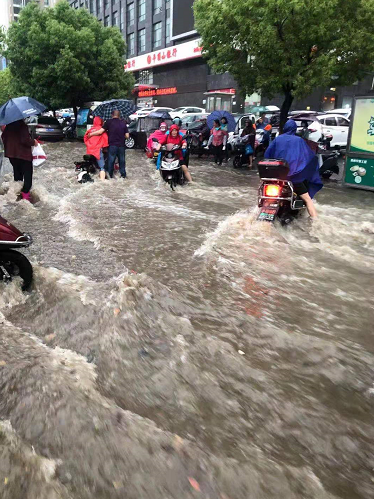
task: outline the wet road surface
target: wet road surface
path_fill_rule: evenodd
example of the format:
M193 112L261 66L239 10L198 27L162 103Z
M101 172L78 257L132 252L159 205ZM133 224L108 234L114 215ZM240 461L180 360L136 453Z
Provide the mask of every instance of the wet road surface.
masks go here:
M127 154L128 180L79 185L75 177L73 161L81 158L85 147L75 143L47 144L48 162L36 170L34 180L35 205L15 201L21 187L5 178L0 189L1 214L34 237L34 243L26 252L35 266L35 285L30 294L21 294L16 282L0 289L0 498L8 499L118 499L180 499L184 498L235 499L368 499L374 497L374 346L373 339L374 299L374 193L344 189L336 180L327 183L317 199L318 221L299 220L286 229L254 221L258 178L255 173L214 166L206 160L193 159L190 166L195 183L172 192L160 179L152 164L137 150Z

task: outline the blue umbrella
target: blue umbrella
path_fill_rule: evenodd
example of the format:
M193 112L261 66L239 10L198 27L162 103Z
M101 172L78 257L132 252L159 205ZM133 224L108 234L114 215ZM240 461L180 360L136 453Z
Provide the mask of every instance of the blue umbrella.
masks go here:
M120 111L121 117L126 118L132 114L136 111L136 107L132 101L125 99L114 99L105 101L96 107L92 114L100 117L105 121L111 118L114 110Z
M207 123L210 129L212 129L214 125L214 120L218 119L220 122L223 117L227 118L227 122L228 132L232 132L235 130L236 126L236 122L234 116L230 113L226 111L222 111L216 110L218 111L213 111L207 118Z
M29 97L25 96L11 99L2 106L0 108L0 125L6 125L16 121L22 120L30 116L37 115L42 113L46 110L46 106L42 104L34 99Z

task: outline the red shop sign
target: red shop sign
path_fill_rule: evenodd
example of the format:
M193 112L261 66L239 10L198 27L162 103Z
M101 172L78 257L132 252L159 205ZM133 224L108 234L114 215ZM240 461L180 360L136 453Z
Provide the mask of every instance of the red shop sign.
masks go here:
M177 92L177 88L175 87L166 87L168 88L163 88L153 89L141 91L138 93L138 97L149 97L167 95L176 94Z

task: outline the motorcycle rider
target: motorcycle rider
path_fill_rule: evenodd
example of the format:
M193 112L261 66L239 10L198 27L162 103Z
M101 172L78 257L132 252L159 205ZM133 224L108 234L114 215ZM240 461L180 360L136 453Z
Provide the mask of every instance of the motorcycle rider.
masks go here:
M300 137L296 136L297 126L295 120L288 120L283 129L283 134L280 135L270 144L265 153L265 158L280 159L286 160L290 168L288 178L293 184L294 191L305 203L309 214L311 218L317 218L317 213L312 198L323 186L319 173L318 161L316 156L304 140Z
M153 158L154 152L157 148L155 144L157 144L152 139L156 138L158 142L160 142L164 139L167 134L168 130L168 127L166 122L161 122L159 129L152 133L149 138L147 142L147 149L148 149L150 153L149 157Z
M164 137L161 141L159 141L160 145L173 144L180 147L181 149L186 150L187 146L187 142L182 138L179 132L179 128L175 123L170 127L169 134ZM188 182L192 182L192 178L190 174L186 165L186 161L183 154L182 150L176 150L175 152L177 157L179 158L180 164L183 171L185 177Z

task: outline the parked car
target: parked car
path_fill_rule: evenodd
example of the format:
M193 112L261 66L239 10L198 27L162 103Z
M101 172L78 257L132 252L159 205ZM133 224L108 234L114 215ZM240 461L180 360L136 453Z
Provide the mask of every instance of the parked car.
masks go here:
M26 120L30 133L33 138L45 140L51 140L56 141L63 140L64 136L63 129L61 125L57 119L53 117L43 116L32 116L26 119Z
M198 107L193 106L189 106L187 107L179 107L169 111L169 113L172 118L172 119L179 118L183 120L183 117L187 114L200 114L205 113L205 109Z
M351 108L340 108L342 109L337 109L331 110L326 112L326 114L332 114L336 115L338 114L343 116L348 119L350 119L351 113L352 112Z
M137 118L147 117L150 113L157 112L166 112L170 113L171 110L172 112L172 108L166 107L146 107L148 108L143 108L137 111L133 114L128 117L132 120L133 120Z
M331 147L336 148L346 148L348 140L350 121L340 114L330 114L318 115L316 120L308 126L309 132L309 140L316 142L321 138L321 135L332 135Z
M190 113L183 115L183 117L181 118L182 124L182 128L184 128L188 125L189 126L193 123L197 121L201 121L203 119L208 117L208 114L206 113L201 113L197 114L191 113L191 115Z
M65 118L68 116L74 117L74 112L72 108L68 108L66 109L61 109L56 111L56 117L59 118Z

